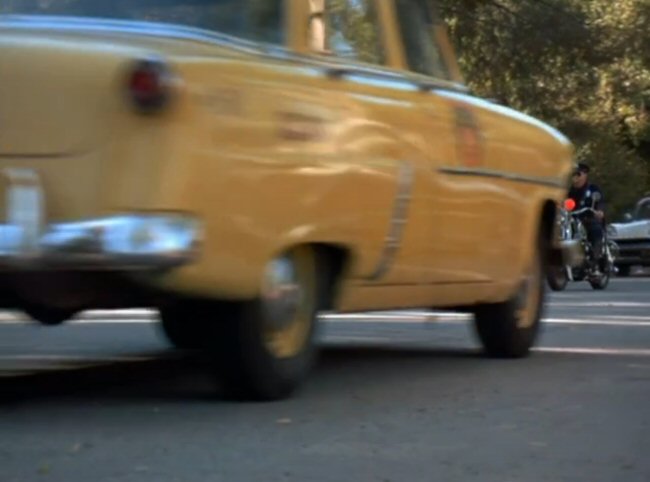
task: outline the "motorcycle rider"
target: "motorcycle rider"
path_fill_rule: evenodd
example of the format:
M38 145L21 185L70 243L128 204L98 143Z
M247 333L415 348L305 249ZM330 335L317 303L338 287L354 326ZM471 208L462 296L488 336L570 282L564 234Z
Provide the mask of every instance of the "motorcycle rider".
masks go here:
M593 206L595 213L589 211L581 216L581 220L587 232L588 241L592 247L593 257L593 262L597 270L603 267L603 246L605 227L605 208L604 197L599 187L589 181L590 166L585 163L580 162L577 166L573 173L572 180L572 186L569 192L568 197L574 200L576 204L576 210ZM593 198L595 193L600 193L600 199L595 202Z

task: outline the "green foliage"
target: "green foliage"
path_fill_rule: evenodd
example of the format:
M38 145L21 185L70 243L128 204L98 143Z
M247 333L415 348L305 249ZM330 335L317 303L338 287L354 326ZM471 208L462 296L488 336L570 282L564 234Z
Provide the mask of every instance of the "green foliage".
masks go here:
M359 0L352 2L345 0L327 0L329 25L328 30L329 46L340 56L345 56L373 64L378 64L382 63L380 40L378 36L376 12L371 1L367 0Z
M650 190L650 27L650 0L440 0L460 60L460 64L470 86L477 94L492 98L542 119L562 130L576 145L576 157L591 164L594 168L592 178L604 189L613 217L628 208L644 193Z

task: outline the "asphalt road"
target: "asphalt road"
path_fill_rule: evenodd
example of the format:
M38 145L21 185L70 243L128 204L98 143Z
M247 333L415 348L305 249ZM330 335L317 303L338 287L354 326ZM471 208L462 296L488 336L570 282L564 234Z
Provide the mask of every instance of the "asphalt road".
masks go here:
M239 481L246 482L299 481L554 481L650 481L650 278L615 279L606 292L595 292L585 283L573 284L566 292L550 295L541 338L531 358L512 361L483 359L469 322L461 316L447 317L425 312L389 313L326 318L322 332L324 350L318 367L302 390L292 400L262 404L223 402L198 361L171 352L156 330L155 316L146 312L92 313L61 327L48 328L26 323L10 313L0 313L0 482L37 481Z

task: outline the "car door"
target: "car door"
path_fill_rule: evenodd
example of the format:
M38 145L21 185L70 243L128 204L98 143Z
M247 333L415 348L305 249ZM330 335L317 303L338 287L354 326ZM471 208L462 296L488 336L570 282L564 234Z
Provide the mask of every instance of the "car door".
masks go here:
M423 93L420 85L393 67L400 65L400 48L391 36L396 34L390 2L370 0L310 0L309 42L312 65L322 67L323 84L328 92L338 92L348 116L340 127L336 140L337 154L355 166L384 166L380 170L392 180L391 201L387 219L382 212L368 212L368 216L377 218L377 223L369 223L363 235L383 237L384 244L377 256L375 269L365 274L364 281L369 284L401 285L430 283L440 278L436 271L436 257L431 255L435 246L431 242L437 219L430 214L437 192L429 159L432 150L445 157L450 155L444 117L430 117L422 105ZM351 202L361 202L354 193L350 193ZM430 106L435 111L435 98L431 97Z
M430 235L428 253L433 263L436 282L478 282L490 280L494 259L503 255L498 240L500 234L500 210L494 203L495 189L489 179L467 175L482 168L489 150L483 128L476 115L476 108L468 101L467 89L461 82L442 22L438 18L434 2L427 0L394 0L395 11L403 47L405 67L411 72L413 81L420 85L423 93L422 104L429 121L429 170L432 177L428 213L433 225Z

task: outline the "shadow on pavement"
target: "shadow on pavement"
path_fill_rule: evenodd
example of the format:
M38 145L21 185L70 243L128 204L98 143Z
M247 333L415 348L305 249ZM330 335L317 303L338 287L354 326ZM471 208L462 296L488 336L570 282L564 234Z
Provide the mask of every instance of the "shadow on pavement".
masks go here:
M211 375L207 361L198 356L172 352L160 358L135 362L124 362L58 371L46 371L24 376L0 378L0 407L18 403L75 400L117 400L198 403L225 401L219 390L218 383ZM387 384L401 380L406 372L434 377L438 374L461 370L470 370L483 364L479 351L468 349L357 346L328 346L322 350L319 361L306 383L310 390L321 391L345 390L351 386L357 387L377 383Z

